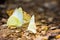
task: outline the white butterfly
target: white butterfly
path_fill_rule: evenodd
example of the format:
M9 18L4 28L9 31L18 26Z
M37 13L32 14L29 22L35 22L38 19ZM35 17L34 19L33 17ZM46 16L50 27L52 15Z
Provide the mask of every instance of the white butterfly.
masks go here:
M23 13L22 8L17 8L19 9L15 9L15 10L11 16L9 18L7 22L7 25L10 26L22 26L23 22L24 24L23 17Z
M35 21L34 14L31 18L29 25L27 30L32 32L35 33L36 33L36 28Z

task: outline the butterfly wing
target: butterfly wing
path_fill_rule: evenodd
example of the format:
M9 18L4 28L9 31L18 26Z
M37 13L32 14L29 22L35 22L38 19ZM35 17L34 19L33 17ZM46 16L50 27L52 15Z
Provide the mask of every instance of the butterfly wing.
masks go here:
M7 25L10 26L22 26L23 22L23 13L21 8L17 9L15 9L15 10L11 16L9 18L7 22Z
M28 28L28 30L34 33L36 33L36 27L35 22L34 15L33 15L30 21Z

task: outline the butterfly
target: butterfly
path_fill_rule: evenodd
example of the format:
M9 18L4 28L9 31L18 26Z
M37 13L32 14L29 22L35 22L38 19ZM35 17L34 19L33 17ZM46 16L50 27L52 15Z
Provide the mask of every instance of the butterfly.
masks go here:
M16 8L13 13L8 19L7 24L9 27L12 26L17 27L21 27L24 22L23 17L23 12L21 6L20 8Z
M36 28L35 21L34 14L31 18L29 25L27 30L33 32L31 33L36 33Z

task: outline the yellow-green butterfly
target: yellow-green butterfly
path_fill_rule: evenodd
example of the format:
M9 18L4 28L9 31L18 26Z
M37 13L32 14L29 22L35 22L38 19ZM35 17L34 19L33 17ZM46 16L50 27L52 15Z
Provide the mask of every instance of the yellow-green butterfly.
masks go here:
M36 33L36 28L35 21L34 14L31 18L29 25L27 30L33 32L31 33Z
M15 10L11 16L9 18L7 22L7 25L10 26L15 26L16 27L20 26L21 27L24 22L23 19L23 13L22 8L17 8L19 9L15 9Z

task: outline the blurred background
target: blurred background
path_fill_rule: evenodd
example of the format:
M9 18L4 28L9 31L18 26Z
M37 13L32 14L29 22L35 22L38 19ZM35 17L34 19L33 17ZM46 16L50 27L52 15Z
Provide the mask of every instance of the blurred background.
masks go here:
M26 37L25 36L23 37L23 35L27 34L27 32L24 34L25 31L24 30L25 30L25 28L23 28L20 30L20 28L14 29L14 30L11 30L7 28L7 26L5 25L7 21L7 19L9 18L9 15L7 14L7 11L8 11L8 13L12 13L13 10L16 8L22 7L23 10L26 11L29 15L33 15L34 14L35 15L36 22L38 22L36 24L37 25L37 34L39 34L40 35L41 34L44 37L44 35L46 36L48 36L48 40L55 40L55 39L53 39L56 35L60 34L60 0L0 0L0 40L5 40L6 39L6 40L13 40L14 39L14 40L17 40L18 38L23 40L26 40L31 37L32 39L31 40L34 38L34 34L30 34L28 36L31 36L26 39ZM46 34L44 34L46 29L47 29ZM40 30L41 28L44 28L44 30ZM60 40L60 35L58 37L59 39ZM39 39L40 40L38 37L37 40ZM18 30L17 32L16 30ZM42 25L42 27L41 26ZM46 26L48 26L46 27ZM41 33L39 34L39 33ZM25 25L24 25L25 26ZM21 30L22 30L22 31ZM16 31L16 32L15 31ZM20 31L21 31L21 32ZM20 32L20 33L19 33ZM51 34L51 35L50 34ZM50 35L50 36L49 35Z
M39 15L38 19L41 15L44 19L44 17L48 18L47 17L49 18L50 17L54 18L54 21L58 20L56 21L60 22L59 19L60 21L60 0L1 0L0 3L0 20L2 17L7 18L8 18L8 16L6 12L8 10L14 10L15 8L22 7L24 11L25 11L32 15L33 14L35 14L36 16ZM38 15L36 15L36 14L37 14Z

